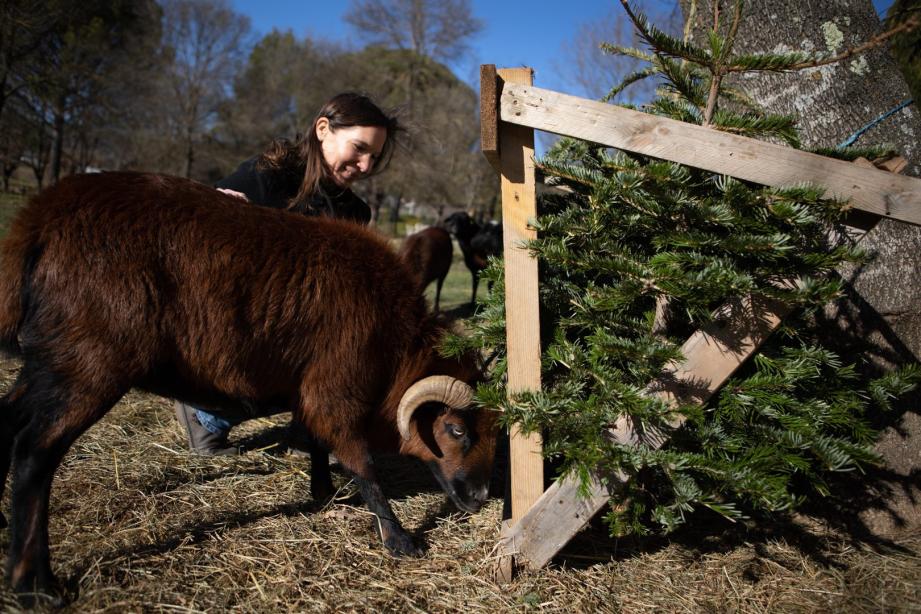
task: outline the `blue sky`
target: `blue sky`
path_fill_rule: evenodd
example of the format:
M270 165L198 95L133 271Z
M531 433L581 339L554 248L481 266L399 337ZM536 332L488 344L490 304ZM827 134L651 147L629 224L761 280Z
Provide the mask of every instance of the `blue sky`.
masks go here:
M471 55L453 68L458 77L472 84L478 84L479 64L490 63L502 67L529 66L535 69L535 85L580 94L569 89L564 74L565 46L572 43L581 25L600 19L613 9L622 10L616 0L535 0L508 2L497 0L472 0L474 14L485 22L485 27L473 41ZM315 0L230 0L234 9L250 17L254 28L261 35L274 29L291 30L299 37L309 36L344 42L354 42L350 26L341 20L349 3L344 0L323 2ZM893 0L872 0L878 11L884 11Z

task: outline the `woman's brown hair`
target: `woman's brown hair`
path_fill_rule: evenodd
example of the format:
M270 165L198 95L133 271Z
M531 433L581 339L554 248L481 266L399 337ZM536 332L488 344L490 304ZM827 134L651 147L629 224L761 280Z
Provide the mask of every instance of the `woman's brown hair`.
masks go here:
M332 130L357 126L369 126L386 128L387 137L383 149L370 174L373 175L385 170L394 150L394 137L400 128L397 119L384 113L368 96L348 91L337 95L325 103L313 120L307 132L298 136L294 142L284 139L277 140L260 156L259 167L276 169L285 173L302 177L298 191L289 201L289 207L304 201L321 191L321 183L329 178L329 172L322 154L321 144L316 134L317 120L326 117Z

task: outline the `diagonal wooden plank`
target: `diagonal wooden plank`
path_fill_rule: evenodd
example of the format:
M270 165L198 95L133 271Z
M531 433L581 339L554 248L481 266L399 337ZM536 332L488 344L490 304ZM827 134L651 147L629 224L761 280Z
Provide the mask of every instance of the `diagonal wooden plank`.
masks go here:
M785 186L807 183L825 186L829 194L849 202L852 207L881 216L921 225L921 180L822 156L782 146L531 86L507 83L500 95L500 117L502 121L578 138L771 186Z

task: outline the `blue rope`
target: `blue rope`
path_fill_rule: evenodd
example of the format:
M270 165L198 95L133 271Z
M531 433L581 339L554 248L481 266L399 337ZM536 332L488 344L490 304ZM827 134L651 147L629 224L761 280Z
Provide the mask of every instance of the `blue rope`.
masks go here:
M893 114L908 106L914 102L912 98L909 98L894 108L887 112L882 114L872 121L863 127L837 146L837 149L843 149L852 145L861 136L866 132L880 123Z

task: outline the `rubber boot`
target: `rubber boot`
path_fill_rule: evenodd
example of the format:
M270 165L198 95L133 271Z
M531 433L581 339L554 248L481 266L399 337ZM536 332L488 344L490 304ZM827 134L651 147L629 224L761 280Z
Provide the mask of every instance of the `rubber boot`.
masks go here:
M196 417L196 408L177 401L174 404L177 418L187 432L190 450L196 453L207 456L239 455L239 449L228 445L228 433L214 433L205 428Z

